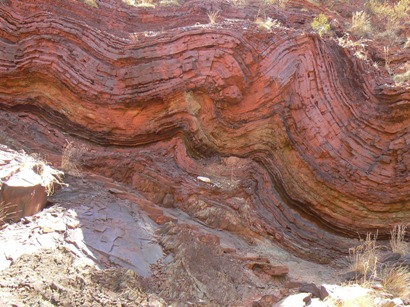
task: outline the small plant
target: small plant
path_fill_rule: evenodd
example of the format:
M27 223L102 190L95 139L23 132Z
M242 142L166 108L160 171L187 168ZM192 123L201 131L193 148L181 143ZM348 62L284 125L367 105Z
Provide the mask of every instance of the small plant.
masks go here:
M217 11L212 11L207 14L209 19L209 23L211 24L215 24L219 16L219 12Z
M398 253L402 255L407 253L410 252L410 243L405 241L406 230L407 226L405 225L396 225L391 232L391 237L390 242L391 248L394 253Z
M12 221L13 221L16 214L19 215L21 214L21 210L18 210L17 206L10 203L0 202L0 226L4 226L3 225Z
M364 36L365 35L371 31L371 26L370 19L366 12L362 11L357 11L359 12L354 12L352 16L352 21L351 32L355 34L360 36Z
M377 276L377 272L378 252L376 244L377 234L372 236L370 233L368 233L365 240L362 244L355 247L349 249L349 255L352 266L352 269L357 275L356 281L365 284L373 279Z
M1 202L0 205L0 226L4 225L7 221L7 217L8 215L6 209L6 204L5 206L3 202Z
M384 50L385 66L386 70L390 72L390 55L389 57L390 51L388 46L384 46L383 52Z
M276 27L280 27L281 25L279 21L275 19L268 17L265 19L258 17L255 22L258 26L260 30L261 29L269 31L273 28Z
M393 268L386 269L383 273L382 283L385 290L392 294L401 298L402 299L410 299L410 271L403 267L391 267Z
M320 14L316 17L315 17L311 24L312 29L319 34L320 38L321 37L329 31L331 27L329 23L328 18L327 16L323 14Z

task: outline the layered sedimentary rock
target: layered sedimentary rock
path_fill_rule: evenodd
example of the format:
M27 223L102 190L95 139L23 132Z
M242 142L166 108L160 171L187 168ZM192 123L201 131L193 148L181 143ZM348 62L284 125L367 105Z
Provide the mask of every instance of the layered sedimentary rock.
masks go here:
M380 72L331 40L321 40L316 34L284 27L275 28L268 32L257 29L257 25L245 20L250 16L234 7L218 25L206 25L206 14L213 4L186 3L180 7L147 9L130 7L118 1L101 1L96 9L79 2L65 0L57 7L54 1L11 1L0 2L0 102L3 136L34 150L40 150L52 160L57 160L67 139L76 143L78 165L132 186L149 199L162 206L179 208L212 227L237 232L249 239L268 238L303 256L323 262L329 262L347 250L351 243L348 239L378 229L381 237L386 236L393 224L410 220L410 88L383 84ZM290 10L289 22L300 23ZM236 13L242 20L230 19Z

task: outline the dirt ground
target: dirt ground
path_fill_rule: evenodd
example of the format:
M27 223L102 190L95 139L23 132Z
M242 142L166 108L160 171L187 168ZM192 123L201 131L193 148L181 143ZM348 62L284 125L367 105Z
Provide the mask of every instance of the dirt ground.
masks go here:
M140 279L134 271L125 269L114 268L102 270L98 270L92 261L86 261L77 257L68 248L61 247L54 249L43 249L33 254L25 254L12 263L10 267L0 272L0 306L7 306L165 306L165 301L154 294L147 294L140 290Z

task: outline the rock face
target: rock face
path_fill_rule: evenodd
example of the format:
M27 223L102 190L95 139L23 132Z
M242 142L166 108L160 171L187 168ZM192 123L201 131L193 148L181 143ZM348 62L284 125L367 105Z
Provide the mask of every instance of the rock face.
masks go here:
M90 170L130 185L152 201L168 208L179 208L210 226L238 233L247 238L269 238L302 256L322 262L329 262L347 251L354 236L378 229L380 238L385 237L393 224L410 220L410 89L383 84L382 74L331 40L324 41L301 26L296 31L284 26L309 23L294 19L296 7L288 12L272 10L285 24L266 33L247 20L257 13L257 6L242 11L222 2L200 3L192 0L179 7L135 8L113 0L100 1L97 9L72 0L63 1L58 7L52 0L0 1L0 95L1 141L41 151L49 160L58 161L66 140L74 141L78 168ZM223 9L223 22L207 26L207 11Z

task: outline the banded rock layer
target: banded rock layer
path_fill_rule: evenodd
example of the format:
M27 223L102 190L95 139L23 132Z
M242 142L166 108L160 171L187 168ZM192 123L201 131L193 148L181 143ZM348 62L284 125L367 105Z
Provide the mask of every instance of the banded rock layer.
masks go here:
M377 229L382 238L387 235L392 225L410 221L410 88L383 85L379 73L331 40L321 40L317 35L284 27L264 32L248 21L227 19L216 25L206 25L206 8L193 1L180 7L147 9L129 7L119 1L102 1L97 9L72 0L61 1L60 7L47 0L21 2L12 0L0 4L0 107L4 136L17 139L33 150L39 149L53 159L60 155L66 138L75 140L81 154L79 164L86 168L130 185L152 201L165 207L177 207L212 227L236 232L251 240L266 238L273 240L302 256L322 262L329 262L347 251L353 237Z

